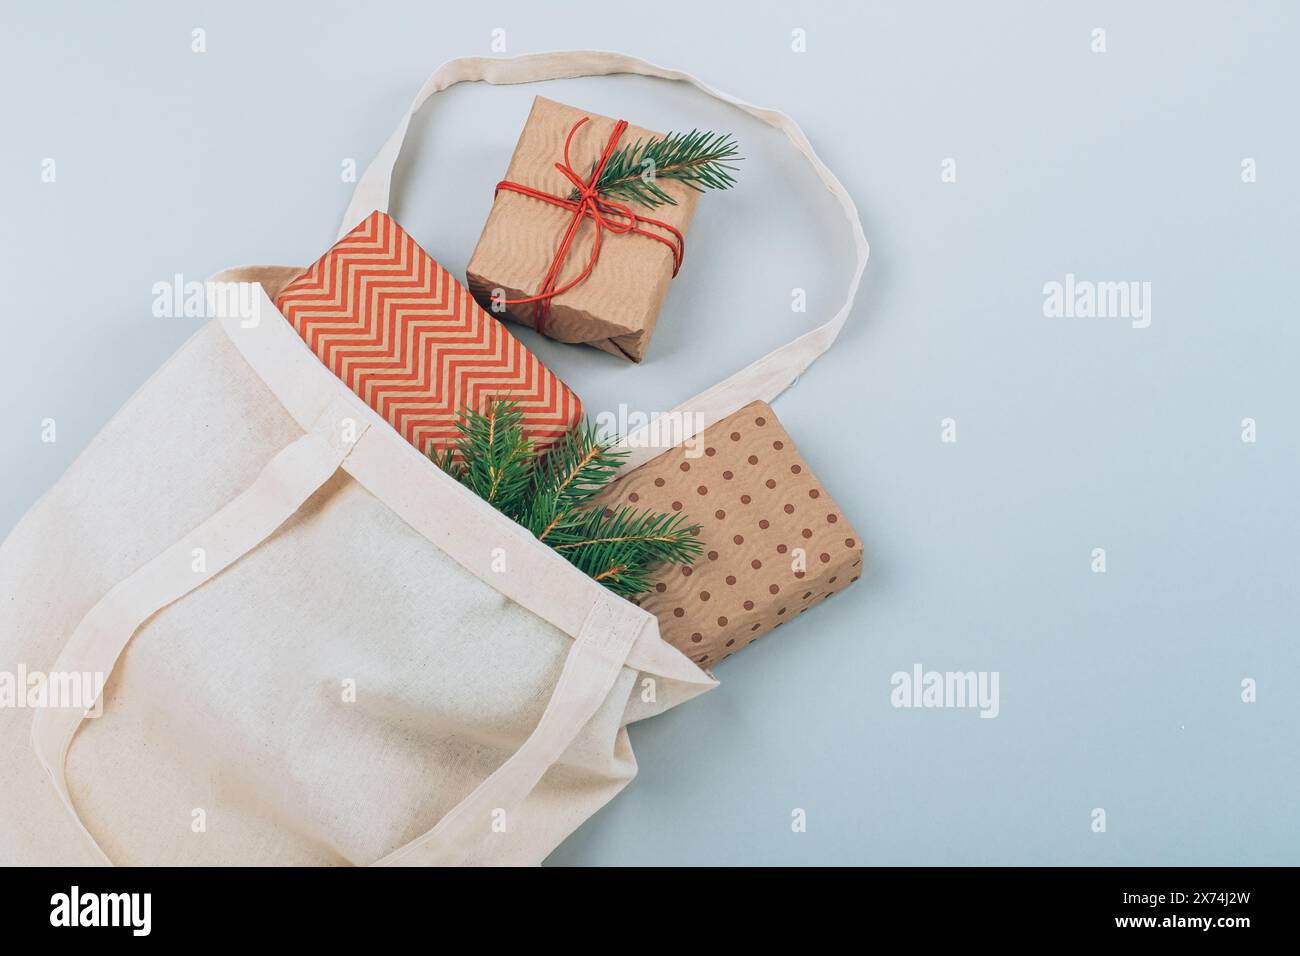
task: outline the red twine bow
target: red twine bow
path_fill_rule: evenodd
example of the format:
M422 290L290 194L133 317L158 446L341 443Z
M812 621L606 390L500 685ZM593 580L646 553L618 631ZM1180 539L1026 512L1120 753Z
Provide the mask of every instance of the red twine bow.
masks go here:
M572 211L573 215L561 239L554 257L537 294L521 298L502 300L509 305L535 303L535 328L540 334L544 331L551 300L582 283L592 272L598 260L604 229L616 234L634 233L663 243L673 254L673 276L677 276L684 254L684 239L680 231L665 222L635 214L628 205L600 197L596 186L603 171L613 155L619 139L628 126L627 121L618 121L589 179L584 182L571 165L569 152L573 136L590 117L582 117L570 130L564 145L564 161L553 164L573 185L578 194L576 200L552 194L510 181L500 181L495 191L508 190ZM594 242L589 260L579 275L557 288L561 271L583 220L590 219L595 225ZM659 227L672 238L644 229L643 225Z

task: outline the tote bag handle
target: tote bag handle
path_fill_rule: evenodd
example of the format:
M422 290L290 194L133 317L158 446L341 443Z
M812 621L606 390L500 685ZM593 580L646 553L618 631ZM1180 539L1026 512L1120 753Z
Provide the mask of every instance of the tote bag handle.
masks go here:
M393 170L413 116L432 95L462 82L485 82L498 85L616 74L633 74L683 82L782 131L840 204L851 229L856 261L844 303L830 319L678 406L679 421L704 429L753 401L771 401L793 383L802 372L834 343L852 308L870 251L856 206L842 184L817 155L801 129L786 113L756 106L710 86L684 71L666 68L629 55L597 51L561 51L502 58L469 57L450 60L435 70L359 181L339 229L340 239L374 211L389 211ZM634 467L666 450L640 441L635 434L623 437L629 451L624 468Z
M356 423L356 405L342 397L329 403L308 432L275 455L248 488L187 535L110 590L83 618L58 657L52 672L111 674L136 631L154 614L206 583L274 533L366 442L397 436L375 436L366 422ZM560 677L536 727L510 757L428 831L372 864L376 866L459 865L473 861L478 848L493 835L494 814L512 815L606 701L649 619L645 612L604 591L591 606L566 657ZM32 726L32 749L99 866L113 863L82 820L68 786L67 765L69 750L83 720L103 701L98 699L88 708L46 708L37 711ZM193 568L190 557L197 546L205 549L208 559L201 573ZM355 433L345 438L349 422Z

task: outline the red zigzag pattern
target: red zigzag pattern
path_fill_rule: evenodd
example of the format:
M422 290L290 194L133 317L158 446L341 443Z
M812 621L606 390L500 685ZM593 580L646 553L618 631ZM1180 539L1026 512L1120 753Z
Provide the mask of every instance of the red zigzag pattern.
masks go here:
M376 211L280 293L275 304L320 360L422 453L441 447L456 435L455 423L463 406L481 410L492 395L509 395L524 412L526 433L541 447L551 444L582 418L579 398L499 323L481 309L466 290L387 215Z

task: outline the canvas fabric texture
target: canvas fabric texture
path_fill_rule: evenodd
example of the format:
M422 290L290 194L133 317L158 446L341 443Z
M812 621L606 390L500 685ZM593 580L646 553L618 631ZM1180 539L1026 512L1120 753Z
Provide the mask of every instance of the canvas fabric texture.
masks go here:
M203 585L152 616L135 634L105 688L102 717L84 720L67 755L68 786L79 815L110 861L123 864L359 864L376 862L430 828L514 753L538 724L575 639L479 579L354 476L339 469L266 539ZM0 669L57 672L64 642L101 597L237 497L301 430L221 328L211 324L187 344L122 410L0 548ZM631 665L621 669L603 704L498 834L490 830L490 814L476 823L485 841L454 862L535 863L631 779L636 767L623 727L712 685L706 674L676 667L680 680L655 675L656 703L644 703ZM0 859L13 864L96 863L32 753L30 708L0 708ZM447 514L483 504L403 444L413 457L404 465L441 493L429 516L445 529ZM551 585L576 602L600 600L568 564L542 547L535 555ZM523 546L485 505L478 517L497 537L462 528L459 544L499 544L524 574ZM179 556L188 575L195 559L188 548Z

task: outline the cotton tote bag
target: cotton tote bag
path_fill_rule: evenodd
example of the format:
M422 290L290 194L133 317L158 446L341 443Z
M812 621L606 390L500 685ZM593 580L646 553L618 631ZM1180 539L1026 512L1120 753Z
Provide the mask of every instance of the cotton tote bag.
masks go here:
M637 768L625 728L715 686L713 678L660 639L654 616L611 594L436 468L318 361L270 302L297 267L244 267L213 279L257 283L257 320L235 316L211 320L132 397L0 547L0 677L8 675L10 695L0 710L0 864L285 864L320 865L535 864L630 781ZM685 81L783 130L844 206L859 258L846 303L829 321L681 406L701 428L755 399L771 400L831 343L848 314L868 251L853 203L790 119L715 91L688 75L617 54L583 52L453 60L435 71L359 183L339 234L389 204L391 173L411 116L432 94L460 82L516 83L621 72Z

